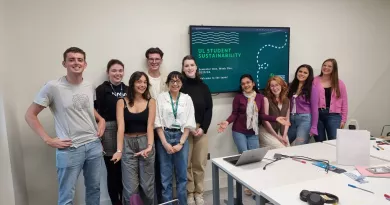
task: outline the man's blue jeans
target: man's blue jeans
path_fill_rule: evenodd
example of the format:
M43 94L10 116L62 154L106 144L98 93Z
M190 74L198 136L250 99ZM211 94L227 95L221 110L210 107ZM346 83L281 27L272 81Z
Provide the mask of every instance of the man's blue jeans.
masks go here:
M86 199L86 205L95 205L100 204L100 184L101 170L103 155L103 148L99 139L76 148L72 147L56 150L56 163L59 187L58 200L58 205L74 205L73 201L75 192L75 186L79 175L82 169L83 170L84 180L86 191L85 201Z
M168 154L163 145L160 139L156 141L156 146L159 154L158 154L160 166L160 171L162 187L162 201L165 202L169 201L173 199L172 188L172 181L173 171L175 171L176 183L176 193L180 204L187 204L187 192L186 188L187 182L187 171L188 159L189 145L187 139L180 151L173 154ZM183 132L178 131L169 131L165 130L164 133L167 142L173 146L178 145Z

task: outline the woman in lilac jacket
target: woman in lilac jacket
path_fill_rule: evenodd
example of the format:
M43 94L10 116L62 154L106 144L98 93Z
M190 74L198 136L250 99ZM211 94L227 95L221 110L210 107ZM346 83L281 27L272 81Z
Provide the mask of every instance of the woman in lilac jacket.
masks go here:
M318 91L315 86L312 86L314 76L312 66L304 64L297 68L294 79L290 85L289 90L288 96L290 100L290 119L291 125L288 131L288 135L290 144L295 141L295 145L307 144L312 136L317 135L318 111L318 102L319 100Z
M323 62L320 75L314 78L313 82L313 86L317 87L319 94L319 101L318 106L319 108L318 135L314 137L317 142L321 142L326 140L326 135L328 140L335 139L337 134L337 129L342 129L346 123L348 112L348 103L346 87L343 81L339 80L338 75L338 70L337 61L334 59L328 59Z

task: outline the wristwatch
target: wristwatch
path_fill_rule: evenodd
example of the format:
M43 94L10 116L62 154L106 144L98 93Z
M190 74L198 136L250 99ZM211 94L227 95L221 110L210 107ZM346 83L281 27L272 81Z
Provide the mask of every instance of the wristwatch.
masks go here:
M117 152L118 153L122 153L122 151L118 149Z
M179 143L179 144L183 146L184 144L184 142L183 144L180 140Z

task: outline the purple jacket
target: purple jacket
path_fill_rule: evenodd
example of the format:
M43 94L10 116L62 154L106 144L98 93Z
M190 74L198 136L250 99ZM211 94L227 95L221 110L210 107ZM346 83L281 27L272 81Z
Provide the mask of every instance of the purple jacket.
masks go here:
M347 92L346 87L343 81L339 80L340 97L338 98L337 99L336 93L332 90L329 113L340 113L342 118L342 122L346 123L348 112L348 103ZM318 76L314 78L313 83L317 88L319 93L319 102L318 107L321 108L326 108L325 91L320 81L322 77Z
M311 114L311 126L310 133L312 133L316 135L318 135L318 131L317 129L319 113L318 110L319 99L319 95L318 88L316 88L313 84L311 92L310 100L306 101L305 97L302 95L298 96L295 101L296 101L296 113L301 114ZM293 107L293 99L290 99L290 112L292 111Z
M248 130L247 127L246 123L247 119L246 116L247 98L241 93L236 95L233 101L233 109L231 114L227 120L229 124L233 122L233 124L232 131L239 132L243 134L249 134L247 135L253 134L254 136L255 132L252 129ZM264 96L258 93L257 94L255 99L259 112L259 122L260 124L262 120L267 121L275 122L276 121L276 117L275 116L271 116L264 114Z

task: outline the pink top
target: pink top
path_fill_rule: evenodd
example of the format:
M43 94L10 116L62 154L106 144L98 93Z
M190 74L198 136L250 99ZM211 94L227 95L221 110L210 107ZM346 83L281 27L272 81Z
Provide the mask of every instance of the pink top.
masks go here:
M342 118L342 122L346 123L348 112L348 105L347 92L346 87L342 80L339 80L340 97L338 98L336 97L336 93L332 90L330 105L329 112L332 113L340 113ZM320 81L322 77L319 76L315 77L312 84L318 88L319 98L319 103L318 107L321 108L326 108L325 91Z

